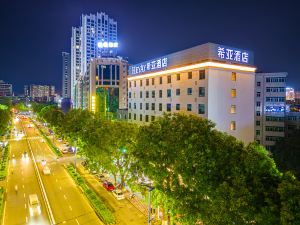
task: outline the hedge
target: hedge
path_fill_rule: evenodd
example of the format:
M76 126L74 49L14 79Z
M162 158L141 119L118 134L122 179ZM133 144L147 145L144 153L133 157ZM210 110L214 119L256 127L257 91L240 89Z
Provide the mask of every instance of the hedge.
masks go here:
M115 224L115 218L113 214L106 206L102 200L98 197L96 193L87 186L84 180L80 175L81 174L76 173L73 165L69 165L66 167L68 172L74 180L79 187L80 187L87 198L90 202L96 213L105 224Z
M4 149L2 158L0 166L0 180L4 180L6 178L7 174L8 163L9 147L9 143Z

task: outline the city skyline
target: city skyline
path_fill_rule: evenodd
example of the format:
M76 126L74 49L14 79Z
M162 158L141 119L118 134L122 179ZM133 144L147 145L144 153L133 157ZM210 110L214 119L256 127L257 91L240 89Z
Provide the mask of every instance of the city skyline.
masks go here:
M157 2L159 1L138 3L135 1L126 2L116 1L105 5L98 1L85 2L81 1L73 2L66 0L58 3L52 2L45 6L35 1L17 4L6 2L2 8L1 15L7 35L1 37L1 42L9 43L3 47L3 56L0 65L2 69L1 79L13 84L16 93L21 94L25 83L37 83L54 85L61 91L61 51L70 52L70 45L71 27L80 25L79 17L83 14L87 14L99 12L105 12L117 21L119 26L119 55L128 58L129 63L134 64L150 58L154 58L207 42L213 42L250 50L254 52L254 63L260 72L288 72L288 86L293 86L297 91L300 87L300 80L298 76L299 67L297 63L297 56L299 49L297 44L300 34L295 28L299 19L295 12L296 8L291 5L272 5L273 9L268 11L270 1L257 4L248 3L238 4L217 2L211 3L197 3L193 1L172 5L172 10L168 11L171 1ZM18 66L11 66L16 63L13 59L18 60ZM28 52L32 53L30 57L25 57ZM32 3L36 7L29 7ZM18 25L18 29L11 28Z

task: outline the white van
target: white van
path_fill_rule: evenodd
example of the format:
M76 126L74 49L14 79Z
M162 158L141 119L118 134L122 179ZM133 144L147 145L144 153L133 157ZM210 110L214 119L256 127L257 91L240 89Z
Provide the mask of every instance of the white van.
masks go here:
M37 194L32 194L30 195L29 196L29 206L30 216L34 216L42 214L41 213L41 209L40 202L39 202Z

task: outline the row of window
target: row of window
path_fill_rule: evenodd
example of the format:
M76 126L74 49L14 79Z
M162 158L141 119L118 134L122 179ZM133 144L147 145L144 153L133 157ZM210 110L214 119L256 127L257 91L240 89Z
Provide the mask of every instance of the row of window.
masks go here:
M285 92L286 91L285 87L266 87L266 92Z
M286 78L284 77L267 77L266 80L267 83L272 83L285 82L286 80Z
M152 110L156 110L156 105L157 104L153 103L145 103L145 110L150 110L150 106L151 106L151 111ZM198 104L198 114L205 114L205 104ZM166 106L166 111L170 112L172 108L172 105L169 103L167 103ZM188 111L192 111L192 104L187 104L186 106L186 110ZM158 111L163 111L162 109L163 105L162 103L158 103ZM179 104L175 104L175 109L177 110L181 110L181 105ZM143 110L143 103L140 103L139 108L141 110ZM136 109L137 107L136 103L133 104L133 109ZM130 102L129 104L129 108L130 110L132 106Z
M288 116L287 119L289 121L297 121L297 116ZM300 121L300 116L299 119Z
M274 136L266 136L265 139L267 141L278 141L282 139L284 137Z
M284 117L272 116L266 116L266 121L270 121L283 122L284 121Z
M285 97L266 97L266 102L285 102Z
M284 132L284 127L272 126L266 126L265 129L267 131L280 132Z
M198 92L198 96L201 97L205 97L205 87L199 87ZM172 97L172 89L168 89L166 90L167 94L166 97ZM186 90L187 95L192 95L193 93L193 88L187 88L187 92ZM175 91L175 95L178 96L182 95L181 94L181 89L176 89ZM163 90L159 90L158 93L158 97L161 98L163 97ZM156 97L156 93L155 90L152 90L151 93L151 97L154 98ZM145 91L145 98L149 98L150 94L150 91ZM139 97L142 98L143 98L143 91L140 91ZM131 92L128 92L128 97L131 98L132 96ZM135 98L135 92L133 97Z
M148 86L150 85L150 79L151 81L151 85L155 85L155 78L150 78L152 79L147 78L149 79L145 79L145 85ZM199 70L199 80L204 80L205 78L205 70ZM167 80L166 81L167 83L171 83L172 81L172 75L170 75L166 76ZM132 86L136 87L136 81L132 81L130 82L129 83L129 87L133 87ZM192 72L188 72L188 79L193 79L193 75ZM176 80L179 81L181 80L181 74L176 74ZM162 84L163 82L163 77L159 77L159 84ZM139 83L140 83L140 87L143 86L143 80L140 80Z

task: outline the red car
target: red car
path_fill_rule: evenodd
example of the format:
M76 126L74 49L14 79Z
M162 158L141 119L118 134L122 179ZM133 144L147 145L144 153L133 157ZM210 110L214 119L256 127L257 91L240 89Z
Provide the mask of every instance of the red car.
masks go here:
M104 181L103 183L103 187L107 190L109 191L113 191L115 188L113 184L112 183L108 181Z

